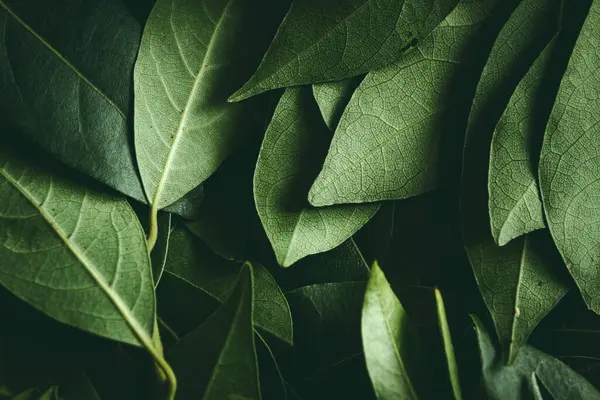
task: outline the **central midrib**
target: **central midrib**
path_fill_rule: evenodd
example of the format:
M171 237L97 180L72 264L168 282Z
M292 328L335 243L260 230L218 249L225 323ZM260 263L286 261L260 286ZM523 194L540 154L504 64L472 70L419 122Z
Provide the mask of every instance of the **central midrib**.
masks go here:
M179 144L195 97L202 78L206 69L208 60L209 60L212 53L215 40L221 27L232 1L233 0L229 0L224 8L220 17L216 24L212 35L207 47L206 53L199 71L195 79L184 109L168 155L158 184L156 190L153 206L157 208L163 191L170 166L173 162L174 155Z

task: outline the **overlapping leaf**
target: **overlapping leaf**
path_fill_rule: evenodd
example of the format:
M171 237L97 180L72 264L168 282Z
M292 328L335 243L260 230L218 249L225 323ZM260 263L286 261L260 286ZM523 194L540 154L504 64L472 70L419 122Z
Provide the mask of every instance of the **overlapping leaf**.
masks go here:
M339 81L322 83L313 85L313 94L328 128L332 131L334 131L353 93L362 80L363 76L359 76L350 79Z

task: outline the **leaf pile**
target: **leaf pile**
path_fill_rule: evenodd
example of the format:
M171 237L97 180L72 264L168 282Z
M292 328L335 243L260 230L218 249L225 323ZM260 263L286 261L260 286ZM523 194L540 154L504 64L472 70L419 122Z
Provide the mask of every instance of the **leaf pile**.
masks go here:
M0 400L201 399L209 400L398 399L597 399L599 393L600 271L600 0L569 2L562 0L85 0L0 0Z

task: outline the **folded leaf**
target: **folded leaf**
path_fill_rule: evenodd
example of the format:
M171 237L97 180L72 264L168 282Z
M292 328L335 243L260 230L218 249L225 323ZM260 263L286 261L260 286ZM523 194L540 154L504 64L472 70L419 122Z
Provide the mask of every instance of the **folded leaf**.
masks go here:
M59 321L99 335L130 344L147 346L153 334L154 312L155 308L151 266L142 228L133 211L125 200L91 191L20 161L2 149L0 153L0 241L3 245L0 249L0 283L17 296Z
M175 202L210 176L231 152L263 123L256 103L228 104L226 98L254 69L278 22L276 10L284 7L285 2L262 1L258 4L240 0L221 0L209 2L182 0L158 0L146 23L134 72L135 106L135 144L138 163L146 194L154 210L159 210ZM270 7L269 18L260 18L262 7Z
M530 399L537 391L539 392L539 381L555 400L586 399L600 399L600 394L590 383L559 360L530 346L524 346L511 365L506 366L497 354L491 339L482 324L477 318L473 317L478 339L483 372L483 382L490 400L518 399ZM534 373L536 377L535 383L532 379Z
M597 159L597 137L600 132L600 119L598 115L600 83L597 72L600 67L600 55L595 42L600 30L600 3L593 1L574 48L562 81L546 130L540 159L539 172L540 185L548 226L555 242L588 307L600 314L600 294L598 282L598 261L600 245L599 214L600 201L598 197L600 166Z
M377 398L382 400L405 399L419 399L417 393L411 380L410 363L412 347L418 334L414 327L409 320L406 312L391 288L379 266L376 262L371 269L371 277L367 286L362 313L362 322L361 326L364 350L368 370Z
M497 124L492 139L489 166L489 176L488 180L490 225L495 242L502 246L517 237L545 227L541 199L538 188L537 176L535 172L534 155L535 149L532 143L541 138L539 121L539 98L545 94L541 90L544 77L552 60L551 56L555 40L554 38L545 48L516 88L503 114ZM515 24L523 23L518 19Z
M207 400L240 399L249 400L261 400L253 325L253 278L252 269L249 264L245 264L241 271L235 288L221 308L202 325L181 340L168 356L179 379L180 385L179 396L184 399L198 398L203 392L202 399Z
M326 151L328 142L328 135L309 87L287 89L281 99L266 133L258 159L254 177L254 195L257 211L274 250L278 261L282 266L287 267L308 255L330 250L348 239L374 215L378 208L379 204L363 205L349 205L319 209L310 206L305 199L311 184L320 167Z
M338 125L322 170L310 190L309 197L310 204L317 206L345 203L357 203L406 198L429 191L436 186L438 173L438 144L444 129L442 117L454 104L453 93L449 93L452 77L461 66L464 48L481 23L487 19L489 10L483 5L476 8L471 0L465 0L460 2L438 27L394 64L368 74L354 93Z
M340 80L361 74L384 66L396 60L411 42L423 37L441 21L456 4L458 0L383 0L348 0L323 2L319 0L295 0L285 18L258 69L249 81L230 98L235 102L271 89L320 82Z
M1 119L65 163L140 201L145 199L133 157L128 124L132 70L141 34L141 26L119 0L89 0L66 5L60 0L37 1L33 0L1 0L0 5L0 29L2 36L0 43L0 104L3 110Z
M322 83L313 85L313 94L328 128L332 131L334 131L352 95L364 77L360 76L340 81Z
M224 261L214 254L205 246L200 246L197 239L183 229L176 229L173 233L171 239L171 248L174 252L169 254L166 265L166 271L190 283L206 292L220 301L224 302L235 284L237 273L239 266L235 263ZM255 295L254 320L256 326L290 344L293 342L292 318L287 300L276 282L266 269L258 263L254 265L254 291Z
M167 259L169 248L170 235L172 230L172 218L170 213L160 213L158 218L159 222L159 229L157 242L151 254L152 271L153 275L154 287L157 287L159 283L163 273Z

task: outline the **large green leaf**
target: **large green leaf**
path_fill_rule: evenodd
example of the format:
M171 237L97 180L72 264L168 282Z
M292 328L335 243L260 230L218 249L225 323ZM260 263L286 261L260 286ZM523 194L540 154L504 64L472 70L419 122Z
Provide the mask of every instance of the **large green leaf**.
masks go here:
M141 26L118 0L92 0L66 4L60 0L37 1L33 0L1 0L0 5L0 103L2 110L1 119L15 128L18 135L23 134L67 164L80 170L134 198L143 201L144 195L131 150L128 117L130 113L132 70L141 34Z
M600 222L597 211L600 206L600 200L597 195L600 166L597 159L597 136L600 131L598 114L600 83L597 72L600 67L600 53L597 49L596 39L600 31L600 2L594 1L591 6L576 43L563 79L546 129L539 167L540 186L548 225L555 242L588 307L600 314L600 295L598 277L598 263L600 239Z
M180 381L179 395L184 399L193 399L201 397L206 400L242 399L247 400L261 400L253 325L253 278L252 269L249 264L245 264L240 273L237 284L225 303L202 325L181 340L168 356Z
M367 75L353 95L338 125L322 170L310 190L309 200L315 207L343 203L358 203L411 197L430 190L436 186L438 173L438 145L444 129L442 116L457 103L452 101L456 93L449 93L453 76L462 65L464 48L488 14L484 4L478 5L470 0L460 2L439 26L414 48L405 53L399 61L383 69L374 71Z
M155 306L150 262L142 228L127 202L83 188L16 159L3 149L0 153L0 241L4 244L0 249L0 283L16 295L57 320L102 336L140 346L152 336Z
M263 121L256 107L260 103L228 104L225 99L254 70L278 20L277 11L285 5L285 1L275 2L268 0L253 4L243 0L222 0L209 2L186 0L158 0L146 23L134 72L135 106L135 144L138 163L146 194L155 212L175 202L210 176L233 150L239 146ZM262 16L263 7L270 11Z
M515 240L500 248L496 243L492 235L488 210L488 176L490 145L494 131L516 87L557 32L561 4L560 0L522 0L514 10L496 38L478 82L472 104L468 121L463 158L462 183L462 226L465 248L481 293L490 312L509 362L514 360L518 350L538 323L555 305L566 290L565 285L555 275L551 244L546 243L543 233Z
M412 366L416 339L418 334L415 328L411 323L406 312L391 288L379 266L376 262L371 269L371 277L367 286L362 313L362 321L361 326L364 350L370 377L378 399L384 400L401 399L418 399L417 391L412 381Z
M502 246L517 237L545 227L542 206L534 163L536 147L531 144L542 137L539 134L539 98L545 94L541 91L545 76L552 61L551 57L555 39L553 39L539 56L515 90L495 129L491 144L488 182L490 225L495 242ZM523 23L518 19L515 23Z
M343 0L339 1L295 0L278 31L274 40L256 72L248 82L232 96L232 100L238 101L270 89L311 83L340 80L380 68L396 60L411 42L421 38L437 25L456 4L458 0Z
M309 87L287 88L281 99L265 135L258 159L254 177L254 196L258 213L280 264L286 268L305 256L330 250L345 241L366 223L375 213L380 205L349 205L319 209L310 206L306 200L308 190L320 167L327 150L328 138L327 128L324 123Z
M588 399L600 399L600 393L590 383L559 360L530 346L524 346L519 353L512 364L508 366L504 364L501 357L497 354L492 341L482 324L477 318L473 317L478 339L483 372L483 382L488 395L491 400L515 399L516 400L533 398L534 394L539 392L540 381L543 386L555 400ZM535 382L533 378L535 373Z
M176 229L171 236L171 251L168 256L166 264L166 271L182 279L203 290L220 301L224 302L235 284L239 264L226 261L217 256L206 246L188 232L182 229ZM254 320L257 327L291 344L293 340L292 321L289 306L285 297L278 285L266 269L257 263L254 267L254 291L255 295Z
M313 94L328 128L332 131L334 131L352 95L364 77L358 76L346 80L322 83L313 85Z

